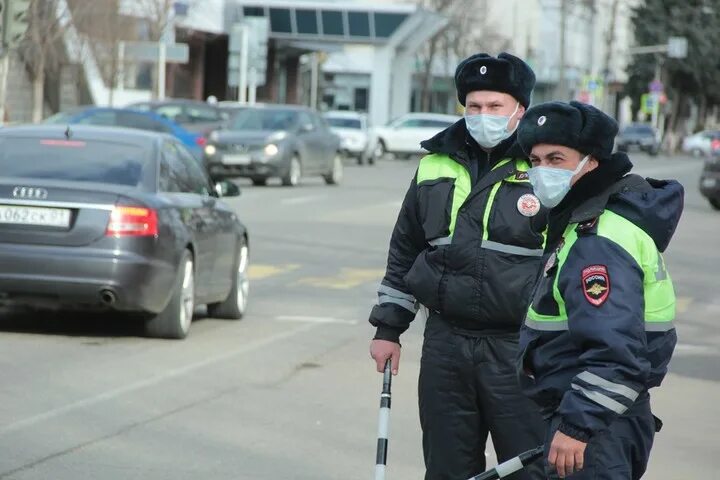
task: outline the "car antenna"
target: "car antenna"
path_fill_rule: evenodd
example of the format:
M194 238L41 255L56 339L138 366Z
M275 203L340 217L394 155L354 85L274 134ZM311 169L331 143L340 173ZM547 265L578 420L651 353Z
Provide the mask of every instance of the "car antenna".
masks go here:
M69 125L68 124L64 133L67 140L71 139L73 133Z

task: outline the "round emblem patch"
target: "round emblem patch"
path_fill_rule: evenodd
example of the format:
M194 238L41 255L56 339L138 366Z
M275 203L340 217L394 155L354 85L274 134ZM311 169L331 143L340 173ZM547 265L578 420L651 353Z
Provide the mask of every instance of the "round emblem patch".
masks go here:
M537 121L538 126L541 126L545 124L547 119L546 120L546 116L540 116Z
M535 216L539 212L540 208L540 201L535 195L531 194L523 194L519 199L517 203L517 207L519 212L524 216L529 217Z
M487 67L484 65L480 67L480 74L485 75L487 72Z

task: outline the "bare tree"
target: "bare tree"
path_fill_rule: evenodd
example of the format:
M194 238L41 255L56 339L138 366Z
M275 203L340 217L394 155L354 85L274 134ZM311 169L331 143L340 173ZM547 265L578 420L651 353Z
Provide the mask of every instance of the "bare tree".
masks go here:
M509 45L509 40L498 32L495 26L489 21L489 14L490 10L488 0L419 0L420 6L436 12L447 17L448 21L446 27L429 40L418 55L422 68L421 111L427 111L431 109L432 87L434 78L433 71L438 68L440 59L444 60L444 70L449 70L449 60L453 59L457 62L478 51L492 51L504 49Z

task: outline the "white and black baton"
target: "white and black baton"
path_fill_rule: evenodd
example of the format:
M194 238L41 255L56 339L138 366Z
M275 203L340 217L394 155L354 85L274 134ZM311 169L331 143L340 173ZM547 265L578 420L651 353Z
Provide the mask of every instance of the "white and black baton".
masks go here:
M385 366L383 380L383 384L380 402L376 459L375 480L384 480L386 467L388 443L389 419L391 404L391 360L387 359Z
M518 471L523 469L526 466L542 457L544 453L544 444L531 450L524 452L517 456L498 465L492 469L468 479L469 480L495 480L505 478Z

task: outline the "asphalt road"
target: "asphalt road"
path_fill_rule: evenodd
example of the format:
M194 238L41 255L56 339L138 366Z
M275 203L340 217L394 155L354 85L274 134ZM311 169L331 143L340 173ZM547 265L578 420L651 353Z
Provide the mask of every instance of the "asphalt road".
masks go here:
M231 201L250 228L252 272L251 304L248 316L240 322L197 318L186 341L163 341L140 338L137 326L114 317L62 314L0 314L0 368L3 373L0 400L0 478L19 479L277 479L367 479L372 477L381 379L367 353L371 329L366 321L384 265L389 234L416 161L397 161L369 167L348 167L344 185L331 188L312 178L296 189L243 185L243 196ZM665 258L677 288L679 344L666 383L653 394L654 411L666 424L657 438L647 479L718 478L715 462L720 450L717 434L720 416L715 405L720 397L720 302L718 298L720 216L696 193L701 161L687 158L654 158L634 155L638 172L657 177L676 178L686 185L686 213ZM400 375L394 380L388 479L421 479L423 475L416 388L423 323L421 317L404 336Z

